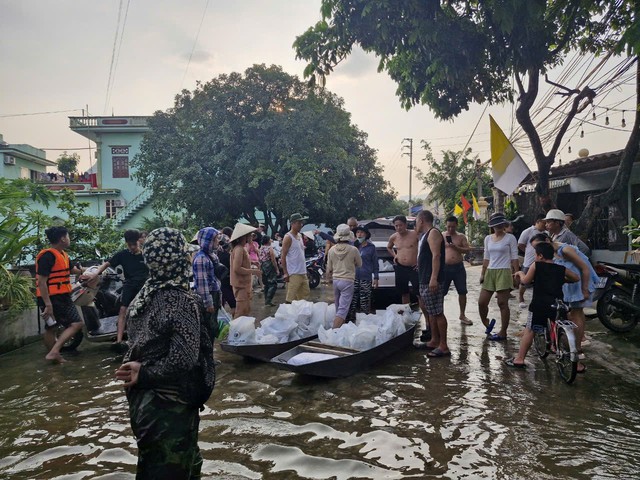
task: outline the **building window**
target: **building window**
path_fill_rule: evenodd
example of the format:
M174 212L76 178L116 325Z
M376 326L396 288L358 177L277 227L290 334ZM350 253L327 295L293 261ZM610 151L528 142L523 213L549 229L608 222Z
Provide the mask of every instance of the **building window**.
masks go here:
M128 156L114 156L112 158L113 174L113 178L129 178L129 167L128 160L129 160Z
M106 200L105 207L106 212L106 217L109 218L114 218L116 215L118 210L123 207L122 201L118 199L114 200L113 199L111 200Z

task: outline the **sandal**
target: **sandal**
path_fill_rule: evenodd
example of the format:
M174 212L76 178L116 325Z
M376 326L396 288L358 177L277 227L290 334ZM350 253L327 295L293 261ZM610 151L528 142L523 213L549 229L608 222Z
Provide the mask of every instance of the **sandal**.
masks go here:
M504 362L507 366L519 369L525 369L527 364L523 363L515 363L515 357L511 357L513 358L505 359Z
M486 335L490 335L496 323L496 321L495 319L491 319L487 327L486 328L485 333Z
M502 336L498 334L492 334L487 336L487 339L491 341L497 341L495 342L505 341L507 337L506 336Z
M444 352L438 348L436 348L431 351L427 353L427 356L432 358L436 358L452 356L450 351Z

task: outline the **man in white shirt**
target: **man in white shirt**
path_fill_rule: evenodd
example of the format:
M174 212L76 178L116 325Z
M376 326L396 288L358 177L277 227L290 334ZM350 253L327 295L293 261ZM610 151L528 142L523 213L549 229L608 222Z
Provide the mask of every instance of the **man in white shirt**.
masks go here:
M536 234L545 232L545 214L537 214L534 224L523 231L520 236L518 242L518 250L525 253L522 267L522 271L525 275L534 261L535 261L535 251L530 243L530 239ZM526 288L522 283L519 288L519 308L523 309L528 307L524 300L524 295Z

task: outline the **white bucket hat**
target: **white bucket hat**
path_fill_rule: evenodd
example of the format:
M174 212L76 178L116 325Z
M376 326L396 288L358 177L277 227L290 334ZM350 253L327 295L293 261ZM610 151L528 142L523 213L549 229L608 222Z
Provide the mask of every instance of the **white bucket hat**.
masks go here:
M354 241L355 238L350 228L347 224L340 224L336 229L336 234L334 237L336 241L340 241L345 242Z
M251 233L255 232L257 229L253 226L241 223L237 223L234 228L233 232L231 236L230 241L234 241L242 237Z
M550 220L565 221L565 216L564 212L558 209L552 209L547 212L547 213L545 220Z

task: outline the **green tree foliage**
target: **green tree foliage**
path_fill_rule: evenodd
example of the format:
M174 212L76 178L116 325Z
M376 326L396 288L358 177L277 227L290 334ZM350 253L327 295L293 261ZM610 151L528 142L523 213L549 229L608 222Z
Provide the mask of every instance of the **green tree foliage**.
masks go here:
M156 205L170 211L182 208L202 224L228 224L243 217L255 225L258 220L255 212L262 212L264 223L274 231L285 228L288 216L295 212L307 213L313 221L337 224L352 215L363 218L380 210L392 201L393 195L376 160L376 152L366 144L366 135L350 123L350 115L344 109L342 100L329 92L307 85L276 66L255 65L244 72L220 76L204 84L199 84L193 92L183 90L176 98L174 107L165 112L156 112L149 122L150 131L142 142L141 151L133 160L140 183L152 189Z
M437 200L444 214L449 215L453 213L455 204L460 204L463 193L471 204L472 194L476 195L478 175L477 168L478 155L471 156L472 151L469 147L465 152L442 151L442 160L437 160L434 156L430 146L427 142L423 141L421 147L426 155L423 160L427 163L425 171L420 170L418 176L430 190L429 199ZM480 166L479 174L483 185L487 185L491 180L487 166Z
M77 153L69 154L66 151L58 157L57 161L57 167L59 172L68 177L72 173L76 172L81 157Z
M529 139L538 166L539 176L537 190L543 206L550 207L548 174L563 137L575 115L584 109L597 93L588 87L564 92L572 98L571 106L559 128L550 150L546 154L539 134L531 119L531 109L538 95L540 77L549 69L561 63L567 52L573 49L595 52L621 48L622 42L637 40L637 26L620 40L629 27L634 25L635 0L556 0L498 1L457 0L441 1L407 0L323 0L321 10L323 19L298 38L294 44L298 57L309 61L304 74L313 80L325 78L338 63L348 56L356 44L380 57L379 70L387 72L398 85L397 93L403 106L409 108L418 104L427 104L438 118L450 120L472 104L513 102L517 95L516 117ZM515 93L510 85L513 78L517 87Z

